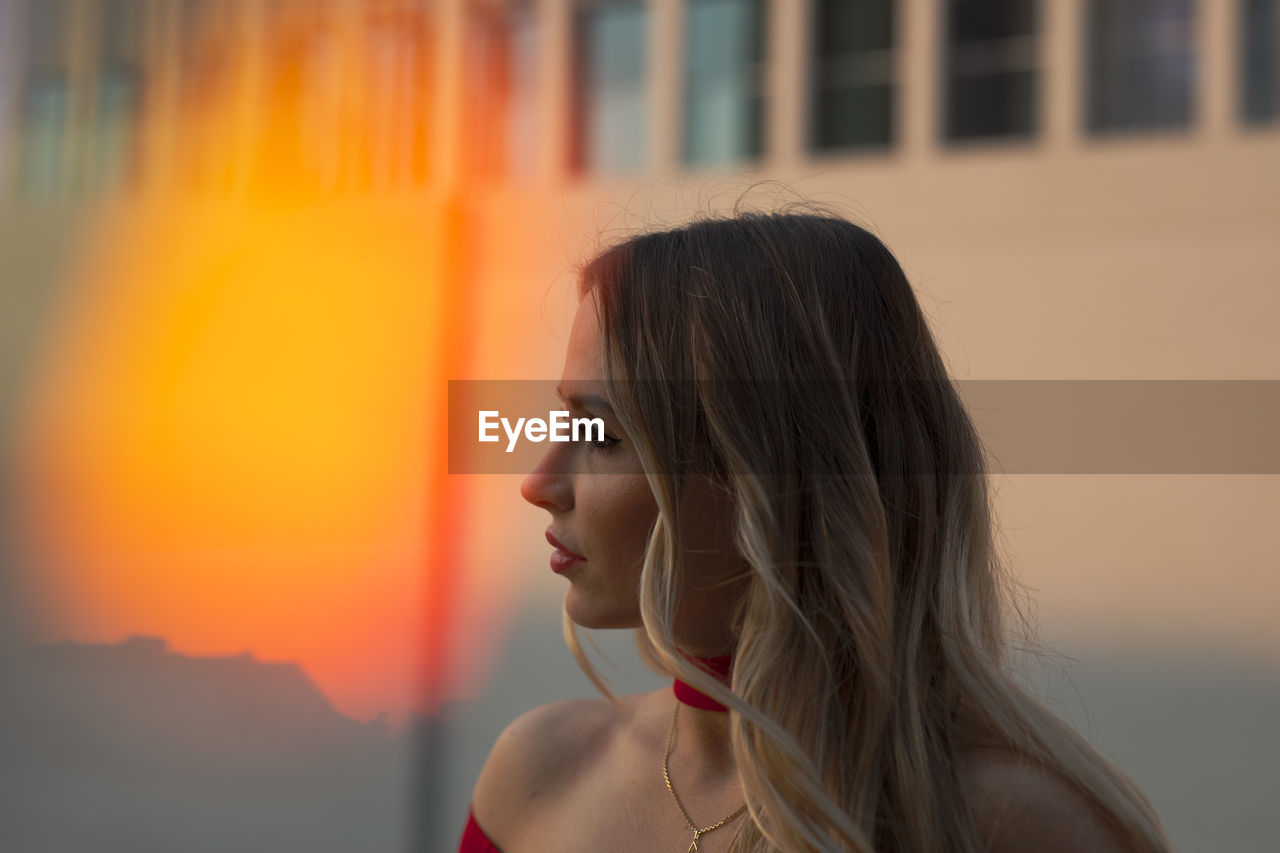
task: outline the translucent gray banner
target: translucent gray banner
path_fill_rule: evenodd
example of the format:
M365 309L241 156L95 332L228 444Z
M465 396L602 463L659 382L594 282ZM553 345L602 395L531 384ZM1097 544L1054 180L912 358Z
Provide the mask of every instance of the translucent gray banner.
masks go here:
M1014 474L1280 474L1280 380L968 380L951 383L970 414L985 449L989 472ZM557 380L458 380L449 382L449 473L454 474L527 474L562 437L564 447L596 439L581 422L575 437L573 420L589 418L594 412L573 410L557 397ZM688 402L698 392L761 400L788 400L793 418L819 417L848 390L827 382L785 381L763 389L765 382L731 382L694 390L691 383L647 383L642 394ZM929 381L884 380L872 394L925 400L942 390ZM842 437L826 427L805 435L805 441L839 442ZM573 469L573 453L558 453L551 464Z

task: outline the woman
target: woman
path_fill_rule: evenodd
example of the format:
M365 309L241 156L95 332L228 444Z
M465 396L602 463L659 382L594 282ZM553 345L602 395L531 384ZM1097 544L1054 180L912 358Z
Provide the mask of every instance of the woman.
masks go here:
M559 393L576 416L602 417L606 435L593 442L554 444L522 485L523 497L550 513L551 566L567 579L566 636L576 658L607 698L556 703L527 712L500 735L477 782L462 849L527 853L588 851L1035 851L1113 853L1170 849L1142 794L1069 728L1013 683L1002 668L1004 579L994 551L982 447L952 385L912 290L896 260L875 236L840 218L809 213L740 214L632 238L585 266ZM576 643L574 627L638 629L644 651L676 679L674 689L621 697L610 696Z

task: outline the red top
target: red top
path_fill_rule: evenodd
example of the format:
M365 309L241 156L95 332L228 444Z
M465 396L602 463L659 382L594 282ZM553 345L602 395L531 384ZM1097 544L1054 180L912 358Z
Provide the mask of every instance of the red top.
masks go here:
M458 853L501 853L500 849L491 841L479 826L475 819L473 812L469 811L468 820L462 835Z

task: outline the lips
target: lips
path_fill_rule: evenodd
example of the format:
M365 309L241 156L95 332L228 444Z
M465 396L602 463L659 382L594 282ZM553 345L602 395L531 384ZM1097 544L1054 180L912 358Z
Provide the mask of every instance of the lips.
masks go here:
M572 551L566 546L552 535L549 529L546 533L546 539L551 545L566 556L579 561L584 561L587 559L584 556Z
M558 574L566 573L576 566L586 561L586 558L568 549L547 530L546 537L549 543L555 548L550 557L550 568Z

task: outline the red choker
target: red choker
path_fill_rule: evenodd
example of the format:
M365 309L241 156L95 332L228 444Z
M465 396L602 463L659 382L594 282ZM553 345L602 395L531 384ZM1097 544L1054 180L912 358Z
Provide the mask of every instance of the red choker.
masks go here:
M673 686L673 691L677 700L689 706L705 710L724 712L728 710L725 706L676 677ZM732 666L732 656L719 656L721 657L701 658L687 657L691 662L703 669L708 671L727 686L730 681L730 674Z

